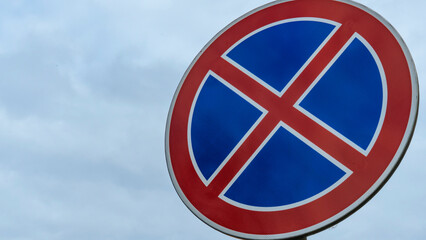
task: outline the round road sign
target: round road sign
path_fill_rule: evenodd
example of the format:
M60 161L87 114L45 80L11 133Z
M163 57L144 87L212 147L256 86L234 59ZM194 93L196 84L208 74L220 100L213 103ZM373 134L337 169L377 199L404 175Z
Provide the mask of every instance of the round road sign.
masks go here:
M173 99L168 118L166 133L166 156L171 179L181 199L194 214L213 228L233 236L250 239L284 239L312 234L340 221L361 207L382 187L401 161L413 134L418 108L418 85L414 64L402 39L390 24L375 12L359 4L350 1L312 0L276 1L249 12L229 25L212 39L194 60L186 72Z

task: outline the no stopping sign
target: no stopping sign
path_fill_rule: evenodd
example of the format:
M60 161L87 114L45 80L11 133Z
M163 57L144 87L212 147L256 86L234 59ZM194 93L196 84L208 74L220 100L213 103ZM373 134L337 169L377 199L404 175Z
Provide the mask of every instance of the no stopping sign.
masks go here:
M217 230L236 237L252 239L282 239L311 234L338 222L362 206L382 187L401 161L413 134L418 108L418 86L415 68L407 48L397 32L378 14L363 6L350 1L312 0L277 1L256 9L233 22L212 39L194 60L184 75L172 102L166 127L166 157L171 179L181 199L196 216Z

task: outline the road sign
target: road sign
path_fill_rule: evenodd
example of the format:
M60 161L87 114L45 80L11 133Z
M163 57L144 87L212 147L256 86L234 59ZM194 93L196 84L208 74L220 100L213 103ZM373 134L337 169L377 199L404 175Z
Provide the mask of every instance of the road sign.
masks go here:
M233 236L250 239L283 239L309 235L337 223L361 207L382 187L401 161L413 134L418 108L418 85L414 64L402 39L390 24L372 10L351 1L311 0L275 1L252 11L232 23L213 38L195 59L186 72L173 99L167 123L166 136L166 156L171 179L181 199L194 214L213 228Z

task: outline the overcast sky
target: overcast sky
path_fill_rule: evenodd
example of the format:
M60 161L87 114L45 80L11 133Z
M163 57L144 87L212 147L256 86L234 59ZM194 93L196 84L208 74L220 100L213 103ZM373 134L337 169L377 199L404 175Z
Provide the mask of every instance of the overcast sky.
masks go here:
M15 240L107 240L111 239L128 240L144 239L173 240L201 240L233 239L212 229L197 219L183 204L176 193L168 175L164 153L164 134L167 114L175 90L184 72L195 56L214 35L229 23L243 14L268 2L264 0L218 0L214 1L166 0L75 0L71 1L25 0L4 1L0 2L0 239ZM421 98L417 127L410 147L402 163L385 187L363 208L335 227L309 237L315 240L426 239L426 118L425 114L426 74L426 2L422 0L359 0L364 4L385 17L398 31L408 45L417 67Z

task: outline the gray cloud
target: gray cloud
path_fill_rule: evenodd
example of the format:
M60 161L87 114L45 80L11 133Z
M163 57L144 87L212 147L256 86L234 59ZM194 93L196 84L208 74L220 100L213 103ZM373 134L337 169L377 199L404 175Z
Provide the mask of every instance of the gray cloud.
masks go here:
M205 44L221 29L236 18L267 1L221 1L205 2L181 1L121 1L101 0L52 1L39 0L35 1L4 1L0 3L0 194L0 238L13 240L28 239L36 240L40 239L126 239L232 239L201 223L180 201L172 186L167 171L164 154L164 131L169 105L175 90L188 65ZM403 162L389 182L366 206L336 227L313 236L308 239L424 239L426 226L422 212L426 211L424 182L426 132L422 99L418 124L412 143ZM397 1L381 2L366 0L361 2L379 12L395 26L404 38L417 65L420 82L425 77L426 50L424 46L425 33L420 23L425 22L421 0L404 3ZM421 95L426 94L426 89L421 85Z

